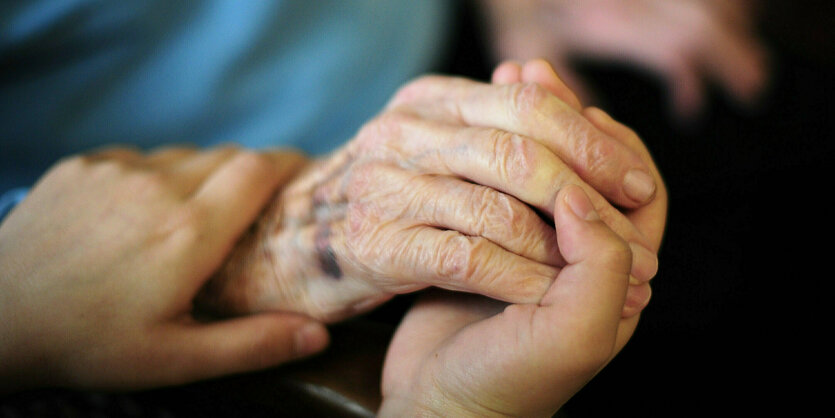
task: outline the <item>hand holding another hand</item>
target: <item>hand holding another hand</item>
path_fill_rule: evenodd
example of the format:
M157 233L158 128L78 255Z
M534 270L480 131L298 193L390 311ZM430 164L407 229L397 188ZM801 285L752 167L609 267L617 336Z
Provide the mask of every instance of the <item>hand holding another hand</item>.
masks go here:
M584 188L605 222L635 247L634 282L624 314L633 316L647 303L650 288L645 284L655 273L657 247L663 227L666 198L660 178L643 146L613 136L585 114L576 98L559 97L548 90L563 83L553 74L553 80L542 78L543 84L531 82L490 85L453 77L427 76L403 87L379 117L367 124L351 142L330 157L312 164L286 187L239 246L228 263L208 285L200 298L202 304L233 314L274 310L301 312L326 321L334 321L363 312L395 295L431 286L472 292L515 303L537 303L542 297L565 262L558 251L553 227L541 219L540 213L552 216L557 192L571 183ZM660 192L661 208L654 211L656 227L646 235L609 202L636 211L654 202Z
M49 386L125 389L167 385L270 366L319 351L328 343L325 327L299 314L267 313L208 323L197 322L192 316L192 300L205 281L219 267L243 231L247 229L278 187L300 166L304 158L288 153L257 154L226 147L206 152L176 148L145 155L120 148L62 161L40 180L28 196L0 225L0 391Z
M600 220L591 203L579 187L571 185L562 189L557 198L555 216L559 248L568 265L563 268L539 304L505 304L479 296L438 292L426 295L411 309L401 324L389 348L383 372L381 416L551 416L619 352L633 332L637 317L625 319L620 316L625 299L632 256L628 245Z
M409 312L398 328L385 360L382 387L384 399L379 412L381 416L551 416L620 351L632 335L639 317L617 314L628 309L629 298L640 292L633 286L627 286L629 272L634 270L634 245L627 245L597 214L591 201L577 186L563 187L557 198L554 216L560 254L567 262L542 300L535 304L509 304L479 296L437 292L424 295ZM666 190L648 153L634 132L614 121L598 109L582 109L582 113L600 129L638 152L650 166L660 186L655 199L642 207L625 211L626 216L648 238L655 249L660 245L666 218ZM538 82L568 103L579 103L544 61L535 60L522 65L510 62L500 65L493 74L493 83ZM649 291L648 283L637 287Z

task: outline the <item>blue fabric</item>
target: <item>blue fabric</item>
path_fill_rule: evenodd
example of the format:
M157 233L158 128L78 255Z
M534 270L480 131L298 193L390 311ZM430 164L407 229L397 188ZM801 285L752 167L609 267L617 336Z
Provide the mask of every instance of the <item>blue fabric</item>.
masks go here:
M0 191L31 183L59 157L112 143L132 144L146 149L164 144L189 143L205 146L234 141L249 147L294 146L314 155L327 152L351 137L361 124L375 114L399 85L433 67L443 44L450 5L442 0L368 0L334 1L195 0L189 1L151 0L24 0L0 2L0 176Z
M0 224L17 204L18 204L28 195L28 188L16 188L0 194Z

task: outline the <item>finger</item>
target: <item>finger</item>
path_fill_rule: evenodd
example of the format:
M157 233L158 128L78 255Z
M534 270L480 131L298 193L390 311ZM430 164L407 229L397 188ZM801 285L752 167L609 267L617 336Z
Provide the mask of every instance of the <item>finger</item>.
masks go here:
M189 194L194 193L207 179L211 175L220 167L234 157L240 152L240 148L236 146L226 146L209 149L211 150L195 153L184 158L171 165L168 170L171 175L177 178L180 183L185 187L185 191Z
M540 84L550 92L570 106L578 112L582 110L582 105L578 97L557 74L548 62L542 59L537 59L526 62L520 74L520 79L514 82L534 82Z
M518 61L504 61L496 67L492 74L491 81L494 84L511 84L520 82L521 78L522 66Z
M202 291L199 299L202 304L228 313L259 312L270 310L282 310L302 313L326 322L333 322L367 311L397 294L409 293L433 285L445 288L483 294L497 299L532 303L538 301L547 289L558 269L528 259L509 252L486 239L403 222L385 222L375 216L379 209L373 202L366 205L352 204L345 220L326 224L310 225L295 231L285 230L273 235L244 238L243 246L256 247L239 251L239 245L226 264ZM276 264L271 257L282 253L284 262Z
M386 291L394 293L405 293L429 286L481 294L492 298L515 303L534 303L538 302L558 272L558 268L539 263L509 252L483 237L471 237L452 230L440 230L429 227L400 222L377 223L373 216L366 215L374 207L360 207L353 205L344 222L336 224L331 230L329 242L333 258L345 276L376 277L379 287Z
M630 284L627 289L626 299L624 303L623 309L621 314L623 318L630 318L638 316L648 304L651 298L652 291L649 283L644 283L634 284L630 280Z
M393 128L375 128L372 124L358 135L361 144L364 136L373 137L379 129L396 131L399 154L415 156L399 162L405 166L426 173L460 177L511 195L545 213L552 214L556 195L561 188L569 184L580 185L592 199L605 222L627 240L649 247L646 240L630 221L623 214L608 203L606 199L585 183L567 166L538 142L502 131L475 127L465 128L429 121L398 112L389 112L376 122ZM379 176L352 173L325 184L314 194L322 197L324 206L335 206L346 201L346 191L349 185L371 187L379 181ZM641 265L656 263L653 257L636 264ZM640 276L640 271L636 271L636 277L645 281L651 278Z
M202 151L192 147L173 147L159 149L148 156L145 161L149 166L165 172L168 177L172 179L171 183L185 196L192 194L206 179L214 171L222 164L238 152L240 148L233 146L225 146Z
M151 167L160 168L168 168L172 165L199 152L195 147L187 146L167 146L152 150L145 159L145 163Z
M380 128L386 130L396 130L398 153L414 157L399 163L420 172L460 177L511 195L547 214L552 215L556 195L561 188L569 184L580 185L592 199L605 222L628 241L648 246L638 230L623 214L608 203L605 198L584 182L563 162L539 143L528 138L499 130L474 127L466 128L434 122L397 112L389 112L376 122L393 128ZM356 177L344 177L322 186L330 191L321 195L328 195L331 203L345 202L345 191L351 181L360 184L374 185L378 176L367 175ZM357 139L362 140L365 135L372 137L376 129L371 124L370 133L361 132Z
M515 198L491 188L446 176L420 174L382 163L360 165L352 174L353 179L346 190L348 202L372 200L379 213L414 223L445 229L455 230L465 235L483 237L511 252L541 263L557 266L564 264L559 253L553 228L549 227L532 209ZM377 179L372 184L368 179Z
M192 207L198 212L211 236L201 240L207 248L203 255L205 276L216 270L242 232L254 222L255 218L274 194L278 183L277 169L271 159L250 151L243 151L237 153L214 171L196 191L191 200Z
M598 97L594 90L584 78L565 60L551 60L553 70L577 99L580 104L585 103L587 104L596 102Z
M299 315L274 313L266 313L206 324L174 325L165 331L165 343L156 347L160 352L161 364L144 372L152 375L157 373L159 381L173 384L242 372L259 370L313 354L325 348L329 340L327 330L319 323Z
M458 124L494 128L527 136L539 142L562 159L588 183L615 203L627 207L639 206L651 200L655 191L655 186L644 162L636 155L621 144L601 133L567 104L536 83L492 86L461 79L438 77L427 77L410 84L401 91L389 107L394 107L409 104L409 108L425 117Z
M138 148L130 146L118 146L114 147L107 147L92 152L83 156L85 160L92 162L106 160L114 160L126 163L136 163L142 160L143 156L142 152Z
M673 108L677 115L686 119L693 118L703 108L705 100L704 84L699 73L699 67L688 59L676 57L667 60L661 64L663 73L670 91Z
M481 340L493 341L491 353L501 364L512 365L526 378L515 382L533 399L546 395L544 388L560 387L568 394L580 388L610 360L631 334L638 317L621 320L621 313L625 300L631 258L628 245L601 221L591 202L578 186L569 186L560 193L555 208L555 221L560 249L569 265L560 272L539 305L510 305L499 315L489 318L477 326L462 328L455 337L460 344ZM471 363L480 364L478 355Z
M737 100L744 103L749 103L753 102L765 85L767 78L765 52L763 48L751 35L734 30L726 24L716 22L713 42L705 43L704 47L700 52L700 57L710 75L721 83L726 90Z
M570 333L577 344L592 351L577 355L583 357L588 356L589 364L599 363L600 367L611 357L614 350L625 300L632 257L629 246L601 221L588 197L577 187L567 187L560 193L555 210L555 221L560 249L569 265L562 270L541 302L546 309L543 317L542 332L546 334L548 329L561 330ZM565 337L552 333L552 337ZM582 329L582 333L576 333L576 329Z
M668 200L667 192L663 179L648 150L636 133L628 127L613 119L603 110L596 108L586 108L583 113L586 118L602 131L626 145L641 156L649 167L658 187L656 198L649 204L638 210L629 212L627 216L639 229L648 240L643 244L653 252L657 252L661 244L668 210L667 204ZM644 269L653 269L652 264L645 264ZM657 257L654 261L654 268L657 272Z

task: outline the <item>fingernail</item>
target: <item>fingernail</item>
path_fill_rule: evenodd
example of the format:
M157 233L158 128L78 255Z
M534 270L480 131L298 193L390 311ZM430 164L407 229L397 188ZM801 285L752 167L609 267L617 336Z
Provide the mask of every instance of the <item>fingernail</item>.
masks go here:
M570 186L566 191L564 199L576 216L587 221L597 220L599 217L587 195L577 186Z
M628 171L623 180L623 189L625 194L632 199L640 203L643 203L647 201L654 195L656 188L654 178L644 171L637 169L633 169Z
M294 334L294 348L297 355L303 356L315 353L322 350L327 345L328 339L328 335L324 326L318 323L311 322L305 325Z
M643 283L630 274L629 277L629 284L632 285L639 285Z
M632 266L631 275L637 280L643 283L647 282L657 275L658 267L658 259L656 254L643 246L635 243L630 242L629 244L632 254Z

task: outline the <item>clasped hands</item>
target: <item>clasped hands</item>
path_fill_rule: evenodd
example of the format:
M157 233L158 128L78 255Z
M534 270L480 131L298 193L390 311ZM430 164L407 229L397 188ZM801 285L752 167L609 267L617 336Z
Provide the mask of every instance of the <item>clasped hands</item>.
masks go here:
M505 64L496 69L493 85L446 77L424 77L402 88L379 117L367 124L350 143L327 158L311 162L296 154L281 152L256 154L228 147L205 152L172 148L146 155L133 151L113 150L71 159L56 166L0 227L0 312L4 318L0 356L15 360L0 366L5 386L13 388L42 385L131 388L174 383L269 366L318 351L328 343L325 329L315 320L336 321L368 310L395 295L433 286L485 295L479 296L434 292L421 299L402 322L389 350L383 378L384 414L409 411L527 414L553 412L601 368L632 335L639 311L646 305L666 215L666 191L647 150L635 134L597 109L585 109L543 61ZM229 314L248 314L206 324L191 317L196 294L200 306ZM249 226L267 204L256 225Z

